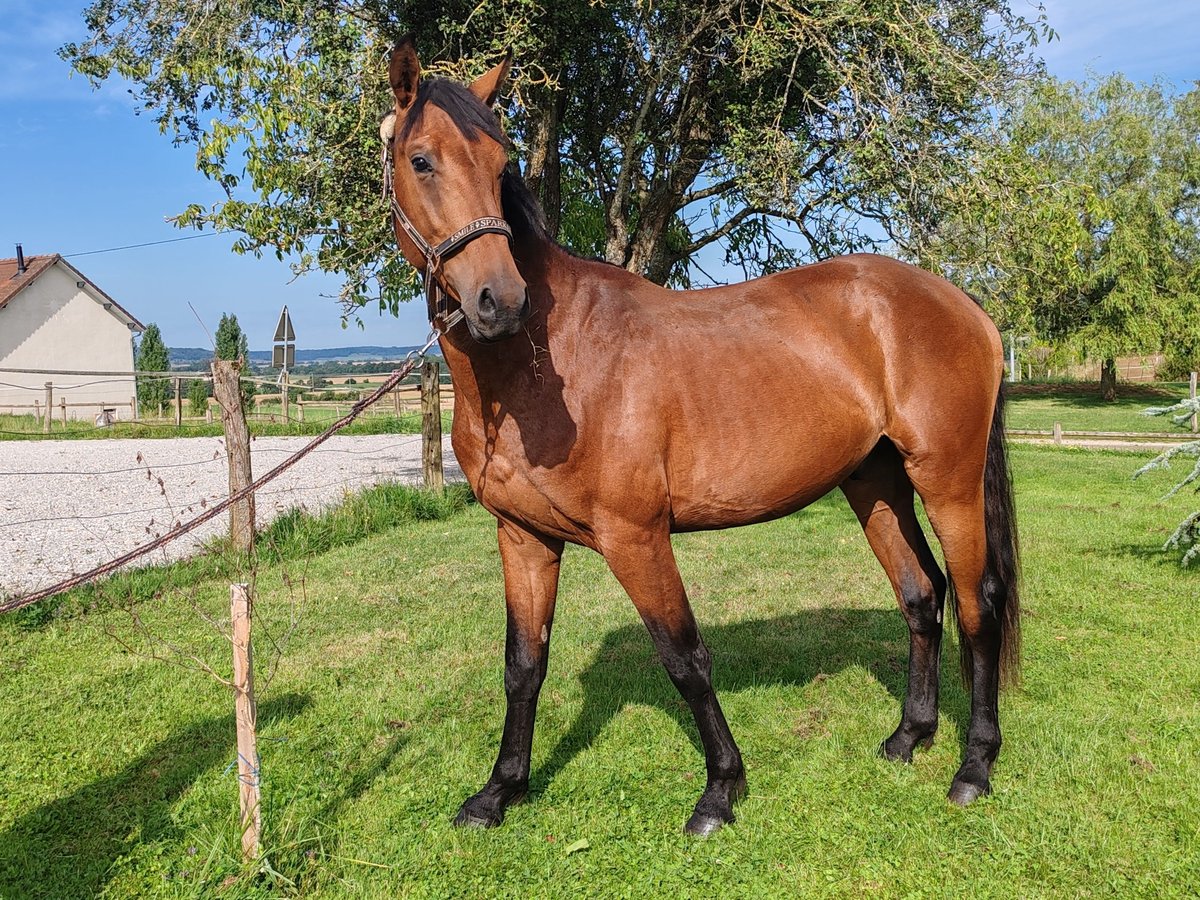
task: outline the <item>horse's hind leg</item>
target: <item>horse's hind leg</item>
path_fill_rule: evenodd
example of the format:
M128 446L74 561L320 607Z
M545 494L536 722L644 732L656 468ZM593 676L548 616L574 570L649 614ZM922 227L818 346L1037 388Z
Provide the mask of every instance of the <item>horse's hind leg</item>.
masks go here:
M499 521L498 536L504 574L507 615L505 686L507 705L499 753L490 778L484 788L464 802L455 820L456 825L491 827L501 824L507 807L523 798L528 788L532 740L538 696L547 670L549 641L556 598L563 542L535 534L511 523Z
M971 686L971 714L963 760L953 780L948 797L953 804L964 805L990 792L990 771L1002 745L998 711L1004 599L1007 588L988 572L983 477L966 480L959 471L957 478L929 479L930 466L915 466L910 462L907 468L941 544L956 596L956 611L965 672Z
M888 576L910 632L908 679L901 723L880 748L887 758L910 762L916 745L930 742L938 724L938 697L939 665L946 580L933 555L915 514L912 487L896 449L884 440L840 487L862 526L869 543Z
M626 590L647 627L669 677L691 709L706 756L707 786L684 829L691 834L706 835L735 820L732 805L745 792L745 777L741 756L711 685L711 657L700 636L674 557L666 527L659 531L629 528L602 540L602 552L611 570Z

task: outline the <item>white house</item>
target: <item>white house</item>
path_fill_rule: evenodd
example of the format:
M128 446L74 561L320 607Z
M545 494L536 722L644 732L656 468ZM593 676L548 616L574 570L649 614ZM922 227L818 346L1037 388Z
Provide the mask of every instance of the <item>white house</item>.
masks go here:
M128 373L134 370L133 337L145 329L142 324L58 254L24 257L19 244L17 258L0 259L0 413L32 414L34 403L44 403L46 381L53 384L54 419L61 417L61 400L66 398L68 418L93 418L104 408L115 408L120 419L131 418L131 402L136 395L136 380L130 375L77 375L47 374L31 369L80 372Z

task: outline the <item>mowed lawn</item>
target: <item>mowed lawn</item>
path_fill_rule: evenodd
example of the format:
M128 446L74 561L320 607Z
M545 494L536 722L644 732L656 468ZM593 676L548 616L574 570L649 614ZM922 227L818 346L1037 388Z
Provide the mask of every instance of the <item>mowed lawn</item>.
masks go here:
M1187 396L1187 387L1173 384L1150 387L1139 385L1121 384L1114 402L1102 401L1097 385L1076 384L1068 385L1028 385L1021 383L1011 390L1008 403L1007 426L1012 429L1051 430L1057 421L1067 431L1150 432L1177 432L1184 435L1185 430L1173 423L1172 416L1148 416L1143 413L1146 408L1169 406Z
M957 679L957 643L947 639L941 731L910 767L878 759L875 748L899 720L908 639L887 584L844 501L837 494L790 518L752 528L677 538L680 565L715 662L715 682L748 767L749 789L735 825L702 842L680 831L704 781L696 734L629 603L597 555L569 549L535 744L531 795L497 831L459 831L449 824L461 800L480 786L491 768L501 725L504 609L493 523L478 506L447 520L413 524L258 576L260 670L267 665L266 631L278 634L294 596L303 616L260 703L260 723L267 858L278 877L245 875L239 867L232 706L228 692L203 675L123 652L109 632L131 639L127 617L95 614L24 629L12 619L0 624L0 897L335 897L875 897L1194 896L1200 889L1200 573L1184 571L1158 548L1178 520L1200 500L1190 493L1160 502L1173 473L1130 482L1141 456L1038 448L1014 449L1026 576L1024 684L1002 697L1005 745L993 776L994 794L963 811L944 801L966 733L968 701ZM171 591L142 611L153 632L225 670L228 649L188 605L227 615L227 585L213 581Z

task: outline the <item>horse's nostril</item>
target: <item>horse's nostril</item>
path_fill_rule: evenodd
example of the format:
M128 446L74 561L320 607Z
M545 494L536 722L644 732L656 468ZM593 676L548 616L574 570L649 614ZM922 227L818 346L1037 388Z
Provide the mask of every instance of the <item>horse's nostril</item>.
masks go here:
M490 288L484 288L480 295L478 303L479 313L490 318L494 316L496 311L496 303L495 298Z
M530 299L527 290L524 295L524 301L520 310L519 317L523 320L527 318L530 312Z

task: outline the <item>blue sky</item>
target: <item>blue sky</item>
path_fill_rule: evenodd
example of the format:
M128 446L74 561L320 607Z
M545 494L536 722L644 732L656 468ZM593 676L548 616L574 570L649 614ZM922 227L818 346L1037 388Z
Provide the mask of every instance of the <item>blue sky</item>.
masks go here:
M67 68L54 51L65 42L83 37L80 0L0 0L0 256L11 256L18 241L28 254L55 252L69 254L180 237L184 234L163 221L192 202L212 202L219 190L195 171L190 147L174 148L149 118L136 116L123 86L109 83L96 92ZM232 237L217 235L177 243L71 258L77 267L144 322L158 322L171 346L208 346L209 341L187 305L191 302L211 331L224 310L236 313L256 349L268 346L282 304L289 305L301 347L329 347L356 344L404 345L421 343L427 331L422 304L407 303L398 318L363 309L361 327L342 328L336 278L312 274L294 281L287 263L232 255ZM1195 0L1151 0L1139 4L1106 0L1046 0L1047 16L1060 38L1039 48L1052 74L1069 79L1118 70L1139 81L1161 77L1185 88L1200 75L1200 22ZM1016 9L1035 11L1033 6L1017 0Z

